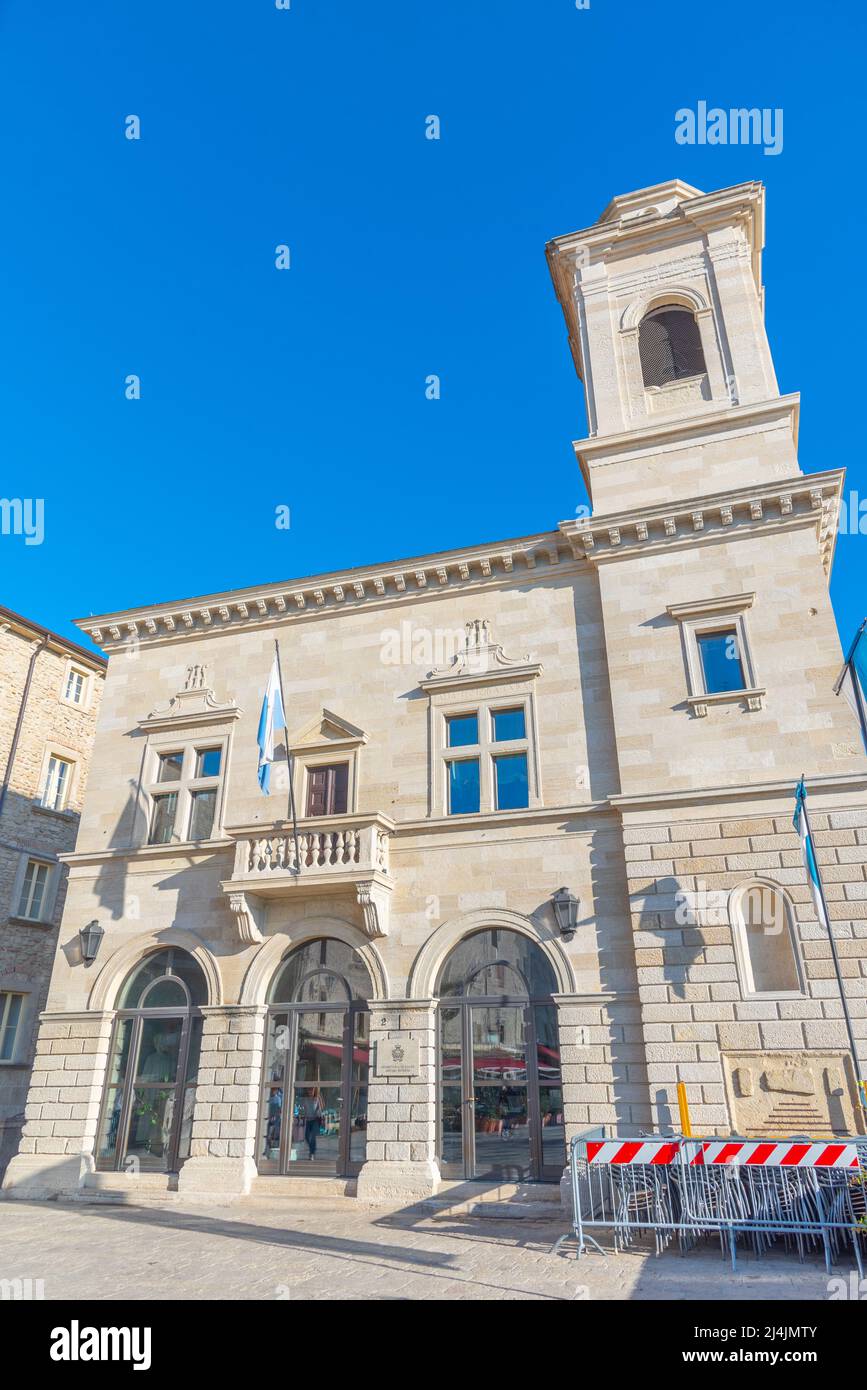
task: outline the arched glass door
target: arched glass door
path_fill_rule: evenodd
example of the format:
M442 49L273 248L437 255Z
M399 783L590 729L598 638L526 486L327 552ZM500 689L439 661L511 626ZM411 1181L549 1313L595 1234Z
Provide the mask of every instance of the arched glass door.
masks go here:
M440 1165L444 1176L514 1181L559 1178L565 1162L565 1138L556 1007L551 999L557 987L553 969L539 946L517 932L493 930L476 933L462 941L447 958L439 982L439 1099Z
M259 1124L258 1163L260 1172L347 1176L357 1173L364 1162L366 1145L369 1038L368 1002L373 987L363 959L346 942L324 937L297 947L285 958L271 989Z
M176 1172L189 1154L202 1026L200 1006L208 1000L205 975L191 954L174 947L150 953L129 975L121 991L113 1032L99 1127L96 1159L98 1168Z

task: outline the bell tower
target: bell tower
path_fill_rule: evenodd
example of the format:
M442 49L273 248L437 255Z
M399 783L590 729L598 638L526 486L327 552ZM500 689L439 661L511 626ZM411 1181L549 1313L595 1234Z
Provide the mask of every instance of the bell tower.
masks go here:
M573 360L585 389L589 435L574 445L596 517L626 508L658 505L797 476L798 394L780 396L765 328L761 260L764 237L764 188L752 181L707 195L677 179L614 198L593 226L551 241L546 249L554 286L565 316Z

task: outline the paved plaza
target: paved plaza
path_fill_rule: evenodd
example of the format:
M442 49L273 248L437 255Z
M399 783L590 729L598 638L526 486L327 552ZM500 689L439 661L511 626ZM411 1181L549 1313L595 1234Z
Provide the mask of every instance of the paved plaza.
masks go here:
M218 1208L175 1203L156 1206L0 1201L0 1280L41 1280L44 1299L431 1300L473 1299L610 1300L828 1299L828 1279L818 1256L800 1264L795 1253L757 1260L745 1253L736 1275L712 1245L689 1254L594 1254L576 1261L574 1244L555 1254L551 1248L566 1228L562 1221L508 1220L370 1208L353 1201L259 1200ZM849 1281L848 1266L833 1272Z

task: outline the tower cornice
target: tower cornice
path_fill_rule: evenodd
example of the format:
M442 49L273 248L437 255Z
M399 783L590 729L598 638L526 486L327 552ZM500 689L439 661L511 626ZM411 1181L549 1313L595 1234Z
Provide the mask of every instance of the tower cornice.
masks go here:
M560 529L569 542L575 558L583 558L595 564L615 562L642 553L663 552L752 534L759 535L811 527L815 529L824 571L830 577L836 536L836 523L846 470L839 469L723 491L686 499L561 522Z

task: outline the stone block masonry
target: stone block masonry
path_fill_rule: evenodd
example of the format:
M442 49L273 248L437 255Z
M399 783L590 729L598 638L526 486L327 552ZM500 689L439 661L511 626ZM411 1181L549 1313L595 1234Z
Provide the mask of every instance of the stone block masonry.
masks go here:
M764 815L703 818L706 805L661 824L647 812L641 821L624 824L624 840L650 1095L658 1124L677 1122L676 1082L686 1081L693 1125L699 1132L727 1132L733 1125L724 1085L722 1054L759 1051L762 1055L847 1052L848 1040L827 935L817 922L792 821L794 800L767 797ZM845 807L821 791L814 793L811 820L862 1068L867 1062L867 807ZM735 893L751 882L779 888L788 902L801 979L797 990L760 991L751 987L732 909Z

